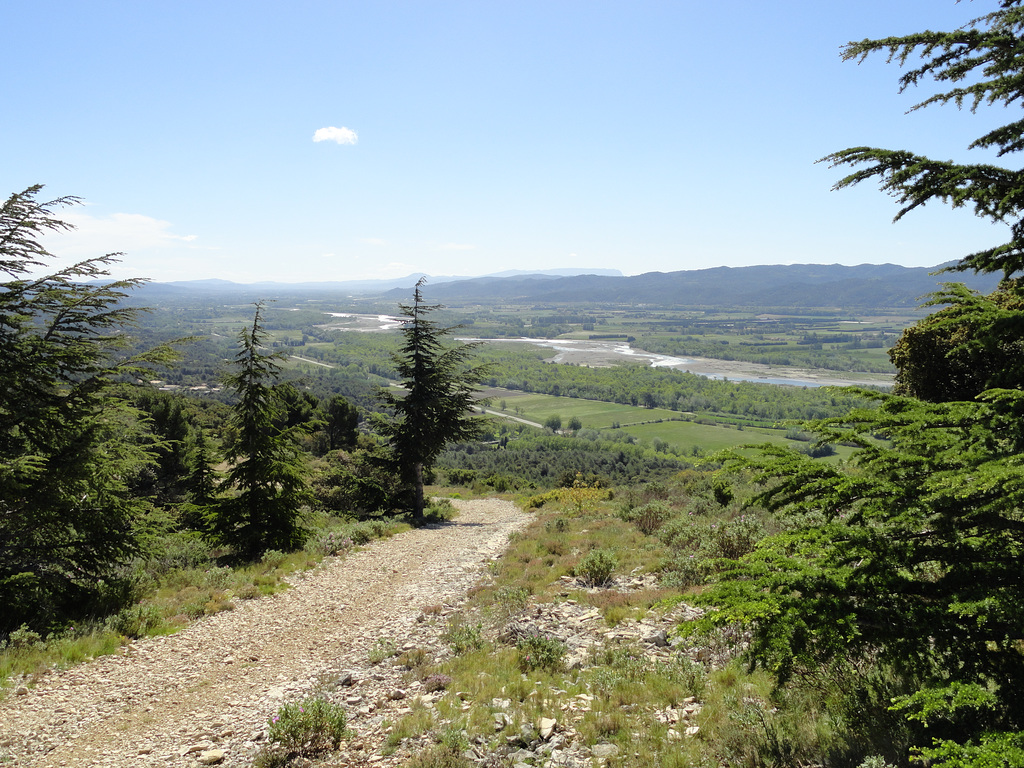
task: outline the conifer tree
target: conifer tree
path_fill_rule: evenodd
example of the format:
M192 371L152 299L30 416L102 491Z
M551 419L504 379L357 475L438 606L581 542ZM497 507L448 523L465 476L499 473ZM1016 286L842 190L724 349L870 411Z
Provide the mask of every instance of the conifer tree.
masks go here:
M165 347L136 358L126 357L124 329L132 325L140 309L125 306L123 300L142 280L99 282L116 259L114 254L83 261L44 276L28 276L46 267L51 255L40 242L44 233L69 229L53 212L78 201L72 197L39 203L40 185L10 196L0 207L0 271L10 277L0 288L0 479L0 635L24 623L43 631L67 619L112 610L131 595L124 568L139 548L134 529L149 504L131 493L132 480L153 458L138 412L117 391L119 379L150 378L146 365L168 363L173 354Z
M378 420L379 430L387 438L402 478L410 490L409 506L416 519L422 519L424 507L424 475L448 443L473 439L481 434L482 422L471 413L474 404L479 404L477 387L485 374L485 368L471 365L472 352L476 344L445 344L446 338L458 327L445 327L428 318L430 313L440 309L442 305L427 305L421 293L426 280L422 278L416 283L412 305L400 304L400 312L406 319L401 331L405 342L394 358L401 381L402 392L381 391L380 397L392 411L392 417Z
M337 450L354 446L358 437L359 409L353 405L342 395L335 395L326 403L326 429L329 441L329 450Z
M258 302L251 327L243 328L238 337L239 351L235 358L235 370L225 378L225 383L237 396L224 449L229 468L219 490L231 493L213 507L210 520L212 534L217 541L233 547L239 555L251 559L268 550L292 551L302 545L308 533L304 525L304 505L308 499L305 461L297 440L301 427L278 426L283 420L283 410L273 391L273 384L280 370L279 355L265 350L268 334L262 324L263 304Z
M972 113L984 104L1019 108L1024 98L1024 69L1019 50L1024 34L1024 11L1021 0L998 0L996 10L986 13L951 32L927 31L911 35L848 43L843 52L843 59L861 61L875 52L886 52L889 61L904 65L916 54L923 62L909 69L900 78L900 92L931 79L945 88L915 105L912 110L938 105L966 106ZM954 269L1001 273L1008 278L1024 269L1024 170L982 163L974 164L934 160L907 150L894 150L861 146L838 151L823 159L837 166L864 166L840 180L834 188L841 189L877 178L882 189L897 199L901 206L895 220L930 202L937 201L959 208L971 208L977 216L1009 226L1009 241L965 256ZM969 145L969 149L994 149L1000 158L1024 150L1024 119L1015 119L980 136Z
M911 755L892 734L859 733L894 763L915 756L933 765L983 767L1024 764L1024 568L1024 383L1020 359L1024 315L1019 277L1024 268L1024 171L990 165L935 161L909 151L856 147L828 156L835 165L865 166L838 182L839 189L876 178L901 204L897 219L931 200L973 209L978 216L1009 226L1009 241L965 256L954 269L1002 273L1004 281L997 293L984 298L951 284L935 300L946 307L907 332L893 351L899 393L891 395L865 392L878 406L812 424L824 442L858 446L848 467L820 463L778 446L763 446L759 456L733 454L722 458L730 467L754 472L765 488L757 501L778 512L784 531L765 540L698 599L716 607L703 624L747 623L754 629L751 658L776 672L781 681L826 670L865 690L870 678L883 708L900 713L912 747ZM856 60L880 50L902 65L916 52L924 61L901 77L903 89L931 77L946 88L914 107L949 103L975 110L986 103L1019 108L1024 97L1024 0L1000 0L992 10L953 32L931 32L848 44L843 57ZM1001 157L1024 150L1024 119L1015 119L973 141L971 148L995 148Z

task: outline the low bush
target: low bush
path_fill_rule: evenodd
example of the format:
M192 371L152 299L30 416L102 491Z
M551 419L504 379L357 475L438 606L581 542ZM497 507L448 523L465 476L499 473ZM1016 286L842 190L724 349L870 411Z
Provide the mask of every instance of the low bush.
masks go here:
M317 550L324 556L329 556L343 554L351 550L354 545L352 537L341 531L329 531L321 536L316 543Z
M384 638L379 638L368 652L368 661L372 664L376 665L398 654L398 648L392 640Z
M269 721L269 741L303 757L309 757L337 749L343 740L352 736L347 727L347 718L344 708L319 697L311 697L298 702L283 705Z
M613 551L605 549L594 549L587 553L581 561L574 567L574 575L582 579L591 586L603 586L609 583L612 575L619 564L618 557Z
M624 506L620 512L620 516L623 520L633 523L644 535L653 535L673 513L668 503L659 500L650 502L634 507Z
M532 633L516 643L518 667L525 672L542 669L554 672L561 669L563 661L567 648L563 641L555 637L541 633Z
M144 637L163 624L163 618L158 608L153 605L138 604L123 609L116 614L107 618L105 625L107 629L125 637L132 638Z
M449 618L448 624L442 638L456 655L472 650L483 648L482 628L481 624L469 624L461 614L456 614Z

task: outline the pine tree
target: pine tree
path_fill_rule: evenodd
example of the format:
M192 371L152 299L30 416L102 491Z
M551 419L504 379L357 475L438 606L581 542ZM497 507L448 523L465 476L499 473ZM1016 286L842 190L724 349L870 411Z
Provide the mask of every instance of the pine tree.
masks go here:
M476 344L445 345L445 340L457 327L443 327L427 316L442 306L424 304L421 288L426 280L422 278L416 283L412 305L400 304L400 313L407 318L401 331L405 342L394 358L401 381L402 392L381 391L380 398L392 409L393 417L378 421L380 432L387 438L402 478L410 490L409 504L416 519L422 519L424 507L424 475L448 443L474 439L481 433L482 421L472 415L472 407L479 404L477 387L485 375L484 367L471 365L472 352Z
M138 549L135 527L149 505L131 494L132 479L154 459L138 412L117 391L119 380L151 377L145 367L170 362L171 351L164 347L134 359L126 356L124 329L132 325L140 310L126 306L122 301L142 280L98 282L117 259L114 254L87 260L42 277L26 276L46 266L52 255L39 242L43 233L70 228L53 214L57 208L77 202L74 197L39 203L39 185L10 196L0 207L0 270L10 277L0 288L0 479L0 635L24 623L45 630L66 619L109 611L131 596L125 568Z
M232 547L243 557L253 559L268 550L292 551L303 544L308 534L304 524L304 505L308 499L305 458L298 446L299 427L281 427L285 414L273 391L273 383L280 370L280 355L264 351L268 334L262 324L263 303L258 303L252 325L238 333L240 349L235 358L235 371L226 377L225 383L237 396L223 455L230 466L219 490L233 493L214 505L210 518L211 531L216 540Z
M839 181L839 189L875 178L902 203L896 219L933 200L973 209L978 216L1009 225L1010 241L963 257L955 269L1004 273L1000 291L984 298L952 284L935 298L946 307L907 331L893 352L899 394L860 393L876 400L877 406L809 425L827 442L857 446L849 466L825 464L777 446L763 446L759 456L733 454L722 458L733 469L754 472L765 489L756 501L777 512L783 531L765 540L698 599L716 607L703 624L745 623L753 628L752 659L775 671L780 680L845 670L851 686L877 685L883 709L901 713L919 759L940 766L1024 765L1024 654L1024 462L1024 385L1020 357L1024 310L1018 275L1024 268L1024 171L937 161L907 151L857 147L828 156L834 164L867 166ZM903 89L930 77L953 85L915 107L950 103L975 110L983 104L1015 105L1024 97L1024 0L1000 0L995 10L950 33L934 32L848 44L843 57L856 60L880 50L902 65L917 51L924 62L902 75ZM1001 157L1024 149L1024 120L1015 120L973 141L971 148L996 148ZM897 740L873 734L891 760L905 762L909 755L896 749Z
M907 151L855 146L825 157L833 165L866 166L840 180L834 188L840 189L878 178L882 189L897 199L901 206L896 221L920 206L937 200L957 208L972 208L977 216L1010 226L1010 240L964 257L954 269L1004 273L1005 278L1024 270L1024 170L985 164L969 164L935 160ZM1024 96L1024 68L1019 49L1024 36L1024 10L1022 0L999 0L998 9L983 15L952 32L925 32L904 36L848 43L843 52L844 60L862 60L874 52L887 52L889 61L904 65L917 53L923 62L905 72L900 79L901 92L930 78L938 83L953 85L914 105L913 110L935 105L966 106L973 112L983 105L1019 106ZM1024 119L1018 119L989 131L972 142L968 148L995 149L1000 158L1024 150Z

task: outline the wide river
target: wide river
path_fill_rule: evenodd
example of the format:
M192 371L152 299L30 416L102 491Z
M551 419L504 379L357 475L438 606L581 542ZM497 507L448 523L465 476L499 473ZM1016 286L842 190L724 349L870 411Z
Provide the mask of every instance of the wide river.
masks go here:
M552 350L551 362L598 367L617 365L627 361L648 360L652 367L674 368L710 378L807 387L861 385L892 386L892 375L880 374L839 372L821 369L774 366L750 362L694 357L679 357L653 353L634 348L626 342L590 340L550 339L479 339L463 338L462 341L476 341L499 344L528 344Z
M891 386L893 376L882 374L856 374L819 369L772 366L763 364L695 357L678 357L653 353L634 348L627 343L617 341L519 338L483 339L460 338L461 341L494 344L527 344L552 350L551 361L558 363L602 367L618 365L628 361L647 360L652 367L674 368L710 378L807 387L860 385ZM348 313L330 313L334 320L323 327L348 330L369 331L390 331L399 329L405 318L386 315L371 315Z

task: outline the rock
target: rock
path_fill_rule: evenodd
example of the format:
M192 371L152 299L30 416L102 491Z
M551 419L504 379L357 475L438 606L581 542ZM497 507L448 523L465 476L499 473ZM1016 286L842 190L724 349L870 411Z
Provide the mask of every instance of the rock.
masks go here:
M554 733L557 726L557 721L550 718L540 718L538 722L538 729L541 739L547 741Z
M225 751L221 749L215 749L211 750L203 751L198 758L198 763L205 765L212 765L221 762L225 757Z
M24 696L28 694L29 690L26 686L22 685L17 687L15 691L15 696Z
M669 643L667 638L667 634L666 630L662 629L644 638L644 642L652 644L658 647L668 647Z
M596 744L591 749L592 756L598 759L607 759L618 754L619 750L619 746L612 744Z
M696 735L700 730L699 726L690 726L685 729L685 735L688 737L692 737Z

